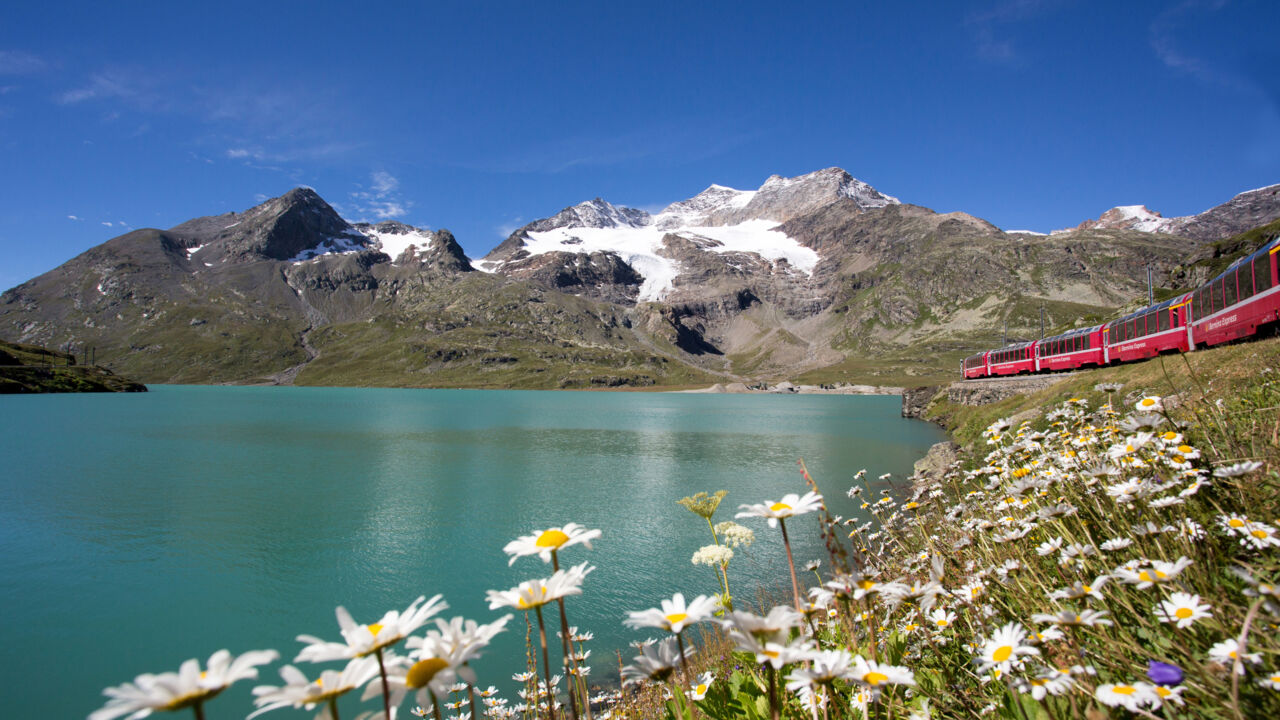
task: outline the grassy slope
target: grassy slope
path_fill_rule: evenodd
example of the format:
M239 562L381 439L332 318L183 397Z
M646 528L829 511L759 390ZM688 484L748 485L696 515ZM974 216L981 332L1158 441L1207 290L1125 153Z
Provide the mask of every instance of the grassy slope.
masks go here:
M0 394L62 392L98 392L145 391L145 386L115 375L102 367L77 365L73 356L41 347L0 341Z

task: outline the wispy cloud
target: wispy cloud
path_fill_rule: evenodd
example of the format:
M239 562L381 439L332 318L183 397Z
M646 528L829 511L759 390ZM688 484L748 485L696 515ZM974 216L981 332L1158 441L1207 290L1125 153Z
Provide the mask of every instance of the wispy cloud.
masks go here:
M0 50L0 75L26 75L42 71L47 67L47 63L38 56L23 51L9 50Z
M73 214L70 214L66 216L69 220L76 221L80 221L83 219Z
M1236 91L1252 92L1257 89L1247 80L1214 65L1207 59L1190 54L1184 50L1179 40L1179 32L1188 29L1194 30L1193 23L1197 15L1219 12L1226 4L1225 0L1185 0L1180 3L1161 12L1152 22L1149 29L1150 44L1158 59L1168 67L1176 71L1188 74L1202 82Z
M368 186L358 185L356 190L350 193L350 201L342 210L344 214L350 214L359 221L379 221L395 219L406 215L413 204L403 199L399 193L399 179L383 169L371 173Z
M524 218L519 216L507 222L500 224L496 229L498 235L504 239L508 237L517 230L527 224Z
M970 13L964 20L971 33L976 55L986 61L1001 64L1016 64L1022 60L1022 55L1015 43L1011 27L1036 17L1063 4L1065 0L1002 0L980 11Z
M172 110L181 105L173 103L173 97L160 88L163 84L162 78L145 70L134 68L114 67L93 73L84 83L56 95L55 100L60 104L68 106L84 104L93 101L113 101L130 109L151 112Z

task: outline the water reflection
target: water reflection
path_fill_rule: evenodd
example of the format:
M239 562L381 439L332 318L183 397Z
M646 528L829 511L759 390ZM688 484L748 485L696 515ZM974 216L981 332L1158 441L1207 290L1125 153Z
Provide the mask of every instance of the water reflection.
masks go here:
M690 595L715 591L714 575L688 560L709 538L705 523L674 503L699 491L730 490L717 520L730 519L738 506L804 489L794 461L803 456L837 513L857 514L844 492L854 471L903 473L940 433L929 426L897 418L897 398L648 395L633 394L237 388L160 388L144 397L112 398L85 396L19 404L0 416L0 454L9 464L0 489L0 613L24 621L7 625L10 651L0 657L0 672L17 679L5 711L16 717L82 717L101 704L100 688L219 649L277 648L291 660L299 632L337 638L333 607L342 603L361 619L406 606L418 594L444 593L454 613L488 621L484 592L550 573L536 558L509 567L500 547L518 535L571 521L605 530L595 549L565 559L599 566L570 612L573 622L596 633L595 654L606 657L638 634L620 627L627 610L646 608L678 589ZM784 560L777 533L756 522L757 544L733 560L734 591L749 598L752 585L777 583ZM523 632L511 632L476 669L500 688L523 653ZM797 521L797 559L821 556L814 528ZM54 670L78 657L76 688L69 690ZM80 440L74 453L66 448L50 426ZM247 697L226 699L228 715L248 708Z

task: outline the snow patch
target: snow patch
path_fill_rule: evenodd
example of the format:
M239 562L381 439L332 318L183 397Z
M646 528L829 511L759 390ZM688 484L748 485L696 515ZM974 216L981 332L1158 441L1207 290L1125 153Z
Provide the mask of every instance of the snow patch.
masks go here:
M366 239L362 236L355 238L348 235L325 238L316 247L305 249L287 261L295 263L303 262L327 255L343 254L360 251L366 249ZM353 230L352 234L359 234Z
M420 251L428 250L434 238L434 233L422 231L412 231L404 233L381 232L372 227L364 231L364 235L372 241L376 247L386 254L394 261L410 247L415 246Z
M703 238L719 243L703 249L718 253L753 253L772 261L785 260L791 267L810 275L820 259L818 254L776 229L777 223L767 220L751 220L738 225L713 227L685 227L677 229L661 229L655 226L600 228L561 228L540 232L530 232L524 248L531 256L553 252L585 253L604 252L615 254L644 278L637 298L642 301L659 301L671 291L680 269L678 262L658 254L663 248L663 238L669 233L692 239ZM475 267L492 273L500 264L491 262L479 262Z
M202 244L191 248L186 249L188 260L196 253L204 247L206 247L206 244Z

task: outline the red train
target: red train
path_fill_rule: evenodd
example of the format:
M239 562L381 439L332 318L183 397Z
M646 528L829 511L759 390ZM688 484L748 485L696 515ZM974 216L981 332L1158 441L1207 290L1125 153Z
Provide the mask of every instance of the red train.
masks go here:
M1038 341L1019 343L973 355L961 362L962 377L972 378L1070 370L1144 359L1169 351L1189 351L1253 335L1262 327L1280 321L1280 278L1277 274L1277 254L1280 250L1279 236L1269 241L1252 254L1235 262L1216 278L1194 291L1142 309L1102 325L1074 330Z

